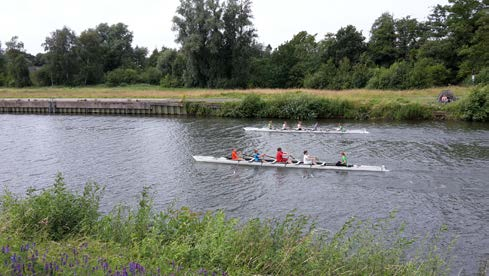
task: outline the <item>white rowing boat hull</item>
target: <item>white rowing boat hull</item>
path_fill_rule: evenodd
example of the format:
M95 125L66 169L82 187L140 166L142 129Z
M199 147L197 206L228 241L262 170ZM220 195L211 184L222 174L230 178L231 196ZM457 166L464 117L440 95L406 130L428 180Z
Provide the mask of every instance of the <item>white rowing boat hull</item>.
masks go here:
M198 162L202 162L213 163L248 166L273 167L286 168L309 169L329 170L346 171L364 171L385 172L389 171L383 166L378 166L354 165L350 167L339 166L329 165L318 165L292 164L265 162L240 161L236 161L228 159L224 157L200 156L192 156Z
M334 129L318 130L307 129L301 130L296 130L292 129L290 130L274 129L264 128L248 127L244 127L245 132L246 131L252 131L267 132L288 133L298 133L329 134L368 134L369 132L365 129L355 129L345 130L343 131Z

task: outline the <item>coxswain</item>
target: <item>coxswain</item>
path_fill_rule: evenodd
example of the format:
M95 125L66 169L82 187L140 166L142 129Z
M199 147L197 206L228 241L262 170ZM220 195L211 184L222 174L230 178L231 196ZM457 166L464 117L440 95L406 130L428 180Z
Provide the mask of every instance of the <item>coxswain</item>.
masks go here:
M348 166L348 164L347 157L345 152L342 152L341 155L341 160L336 163L336 166Z

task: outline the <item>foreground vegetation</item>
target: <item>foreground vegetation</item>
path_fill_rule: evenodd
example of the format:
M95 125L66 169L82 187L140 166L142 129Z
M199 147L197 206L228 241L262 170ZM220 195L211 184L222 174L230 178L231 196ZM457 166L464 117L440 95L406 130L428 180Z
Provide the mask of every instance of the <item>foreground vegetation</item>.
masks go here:
M442 233L417 241L408 237L404 232L404 225L396 221L392 214L388 218L372 222L349 219L337 233L330 233L319 228L306 217L290 214L279 220L252 219L244 222L226 218L223 212L198 214L186 208L155 212L147 188L142 191L137 209L120 206L106 215L101 215L98 209L102 189L96 184L88 183L81 195L69 192L61 175L57 175L54 187L38 192L30 190L25 198L18 198L7 191L1 200L0 255L0 274L73 274L157 275L174 273L211 275L249 275L253 274L276 275L312 275L325 274L348 275L370 274L391 275L443 275L449 273L449 250L446 246L440 248Z

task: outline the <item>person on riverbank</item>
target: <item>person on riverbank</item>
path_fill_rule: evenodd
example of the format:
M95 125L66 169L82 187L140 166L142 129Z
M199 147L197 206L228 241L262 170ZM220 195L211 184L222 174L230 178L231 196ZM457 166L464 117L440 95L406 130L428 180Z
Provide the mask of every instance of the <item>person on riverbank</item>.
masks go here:
M336 163L336 166L348 166L348 164L347 157L345 152L342 152L341 155L341 160Z
M288 155L290 158L290 156L287 152L283 152L280 146L279 148L277 148L276 158L276 162L281 163L285 163L292 164L292 160L289 158L284 157L284 155Z
M245 160L241 157L241 153L239 150L238 152L236 148L233 148L231 154L231 160L237 161L241 161Z
M272 130L273 128L273 124L271 120L268 122L268 129Z
M285 120L282 126L282 130L288 130L289 129L288 125L286 121Z
M316 165L317 163L317 157L309 155L308 151L306 150L305 149L303 159L303 163L306 165Z
M254 148L252 158L254 162L261 162L265 163L268 162L264 159L266 155L267 154L260 154L258 150Z

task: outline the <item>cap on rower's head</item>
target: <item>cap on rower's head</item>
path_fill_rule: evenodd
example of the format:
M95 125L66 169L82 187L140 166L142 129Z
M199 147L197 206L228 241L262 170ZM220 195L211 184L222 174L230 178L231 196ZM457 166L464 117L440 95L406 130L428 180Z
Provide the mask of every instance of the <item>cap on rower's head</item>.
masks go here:
M304 150L304 154L307 154L309 152L306 150Z
M282 151L281 147L279 147L278 146L277 151Z
M346 153L345 152L341 152L341 155L345 155Z

